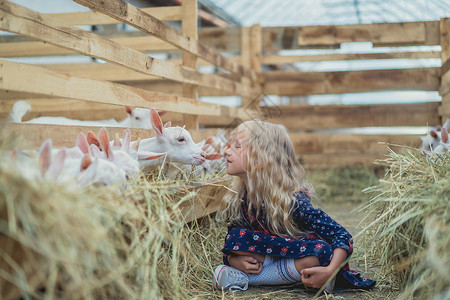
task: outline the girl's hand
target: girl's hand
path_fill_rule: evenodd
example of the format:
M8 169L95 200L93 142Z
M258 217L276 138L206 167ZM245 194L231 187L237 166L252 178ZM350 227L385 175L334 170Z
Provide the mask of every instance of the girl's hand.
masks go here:
M322 287L327 281L333 273L334 270L331 269L326 267L318 266L314 267L303 269L300 273L302 277L302 282L305 286L318 289Z
M263 263L259 262L254 258L250 256L243 255L239 255L237 256L228 256L228 261L231 266L244 272L248 274L259 274L263 268Z

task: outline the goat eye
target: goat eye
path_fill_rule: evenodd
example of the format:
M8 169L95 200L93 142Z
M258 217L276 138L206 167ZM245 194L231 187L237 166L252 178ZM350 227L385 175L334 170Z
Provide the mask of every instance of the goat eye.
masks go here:
M185 140L185 138L183 137L178 137L177 140L179 142L184 142Z

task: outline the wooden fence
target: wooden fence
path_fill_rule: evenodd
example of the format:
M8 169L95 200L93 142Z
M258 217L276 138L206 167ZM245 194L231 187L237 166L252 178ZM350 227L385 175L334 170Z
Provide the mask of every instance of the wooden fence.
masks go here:
M257 117L284 124L289 129L299 155L306 167L322 167L344 165L371 164L386 153L386 146L378 142L419 146L420 140L417 135L369 135L316 132L322 129L351 128L374 126L421 126L442 124L443 118L450 118L450 19L422 22L339 26L277 27L208 28L197 29L197 1L184 0L182 6L139 9L121 0L74 0L96 12L53 14L43 14L7 1L0 1L0 29L17 35L0 37L0 117L6 120L14 101L27 99L33 106L28 118L44 115L63 116L79 119L105 119L113 117L120 119L125 116L123 106L155 108L169 112L164 118L178 125L186 125L196 140L212 135L218 127L231 128L242 121ZM259 106L264 95L299 96L387 91L397 90L439 91L443 101L408 104L359 105L324 105L292 104L284 106ZM328 72L302 72L286 66L300 62L401 59L438 58L442 59L442 67L403 69ZM51 136L56 147L73 145L79 131L93 129L72 126L9 124L10 130L19 134L28 134L28 143L36 147ZM400 48L396 52L378 53L300 55L282 56L280 50L339 48L342 42L372 42L374 47L441 46L442 51L405 51ZM14 62L6 58L69 56L80 55L93 58L90 62L34 65ZM107 25L124 23L139 30L131 32L119 31L100 33L83 30L77 25ZM238 108L199 101L199 96L240 96L243 102ZM132 129L133 138L153 136L153 131ZM215 73L199 72L199 66L215 66ZM169 26L168 22L181 21L181 31ZM155 58L155 53L165 53L168 59ZM115 127L111 133L123 131Z

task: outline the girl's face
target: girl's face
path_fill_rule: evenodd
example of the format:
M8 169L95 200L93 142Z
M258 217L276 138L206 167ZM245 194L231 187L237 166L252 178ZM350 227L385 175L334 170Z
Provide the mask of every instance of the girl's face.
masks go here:
M227 173L230 175L238 176L242 178L245 182L247 178L246 165L247 167L247 140L246 136L245 131L241 130L236 133L236 134L232 141L232 143L230 147L225 153L227 157Z

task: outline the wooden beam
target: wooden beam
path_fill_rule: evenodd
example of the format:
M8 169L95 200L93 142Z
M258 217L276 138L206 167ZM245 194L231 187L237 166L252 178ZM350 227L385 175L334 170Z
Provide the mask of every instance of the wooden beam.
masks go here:
M119 105L128 105L133 107L156 108L170 111L210 115L220 115L221 111L220 106L206 103L193 103L192 99L167 94L148 91L106 81L101 81L71 76L44 69L39 67L18 63L8 61L0 60L0 89L11 90L22 92L45 94L54 96Z
M426 35L425 24L422 22L413 22L411 23L394 23L372 24L365 24L338 26L334 25L320 26L306 26L301 28L298 33L298 45L303 46L328 46L339 45L346 42L371 42L378 45L385 44L400 44L404 43L423 44L426 40Z
M197 0L184 0L182 3L183 18L182 25L182 30L184 35L190 39L197 40L198 38L198 4ZM187 51L182 51L182 58L183 66L197 70L197 57ZM198 86L190 84L183 83L183 96L189 98L194 99L194 101L198 101ZM198 115L189 114L185 114L183 120L186 125L186 129L199 129L199 120Z
M206 60L224 69L234 73L241 74L256 79L256 75L249 69L243 67L225 58L217 51L204 46L196 39L192 39L166 24L128 3L121 0L111 0L107 3L101 0L73 0L76 2L92 9L99 11L120 21L159 38L181 49Z
M422 45L439 45L439 21L427 21L425 22L387 23L385 28L391 32L404 33L406 35L397 38L389 33L378 31L381 24L363 25L368 27L360 33L352 29L352 25L320 26L277 27L267 27L263 28L263 49L267 52L276 52L285 49L314 48L322 48L339 47L339 43L345 40L352 41L350 33L353 32L357 37L364 36L370 37L375 46L399 46ZM367 41L367 38L358 38L353 41ZM317 39L321 39L325 36L329 37L322 41ZM323 44L317 45L318 41ZM417 34L413 31L417 29ZM336 37L332 34L336 32Z
M21 57L44 56L53 56L57 55L62 56L79 54L75 51L77 50L63 48L43 42L29 42L26 41L22 42L2 43L0 49L0 57ZM159 51L176 49L177 48L155 37L149 36L140 36L136 37L124 37L112 38L111 41L136 50L145 52L148 51Z
M296 27L262 27L262 48L264 53L274 53L283 50L296 49L325 48L329 49L338 47L338 45L328 46L298 45L298 35L303 26ZM206 46L216 49L217 51L235 53L240 51L241 47L241 27L230 27L228 28L203 28L199 29L199 41ZM425 22L412 22L422 24L425 28L425 34L426 40L419 45L425 46L436 45L440 45L440 21L427 21ZM110 39L122 37L139 37L148 36L147 33L137 31L135 32L122 32L99 34L104 37ZM0 36L0 41L5 42L23 42L25 37L19 36ZM410 41L410 43L404 43L390 46L402 46L417 45L417 42ZM309 30L316 30L313 28L319 26L308 26ZM375 43L374 46L389 46L386 44L379 45ZM392 24L392 26L401 27L401 24ZM170 49L178 48L172 45ZM342 25L343 28L348 25Z
M442 97L442 101L440 106L438 110L438 112L442 119L440 124L444 124L442 123L446 121L445 120L450 118L450 93L448 94L447 94Z
M18 63L0 60L0 89L29 93L35 93L65 98L69 98L118 105L126 105L134 107L153 108L176 112L203 115L236 117L245 120L249 119L251 115L257 113L251 110L227 107L203 102L195 102L191 99L174 95L149 91L115 83L71 76L48 70L39 67Z
M71 25L100 25L121 24L122 22L98 12L94 11L90 11L88 12L60 13L48 14L51 16L62 20ZM142 11L149 14L158 19L162 21L179 21L182 19L181 8L180 6L163 6L161 7L157 7L141 8Z
M223 197L229 189L228 188L232 178L229 176L219 181L207 182L203 182L200 184L195 184L187 188L186 193L196 192L196 197L188 197L192 200L183 202L179 207L181 210L186 222L190 222L217 211L221 206Z
M316 62L325 61L332 61L355 60L367 60L390 59L412 59L435 58L441 58L440 52L436 51L424 51L422 52L401 52L379 53L368 53L364 54L360 53L352 54L331 54L309 55L282 56L278 55L266 55L262 57L262 64L290 64L300 62L308 62L312 61Z
M383 126L419 126L436 125L440 124L438 112L439 102L433 102L429 103L388 104L378 105L297 105L270 107L263 107L262 110L271 122L282 124L291 130L311 130L362 127Z
M212 87L220 90L225 89L235 90L244 95L250 95L259 94L259 91L245 87L239 83L228 80L216 75L206 75L191 69L152 58L140 52L94 34L66 24L54 18L52 18L7 1L0 1L0 10L4 16L0 19L0 29L40 39L49 43L73 50L85 55L94 57L117 64L141 73L167 78L177 81L193 84Z
M300 72L270 71L262 73L264 80L264 93L267 95L296 95L329 94L353 93L395 90L414 90L437 91L439 88L439 68L419 68L415 69L374 70L360 71L324 72Z
M420 135L373 135L353 134L331 133L327 134L321 133L298 133L290 132L290 136L293 142L296 152L301 155L322 154L336 155L351 154L357 155L360 154L378 154L382 155L387 153L387 147L385 143L415 147L419 147L421 143Z
M33 149L38 150L41 145L46 139L51 138L55 148L72 147L75 145L77 135L81 132L86 133L89 131L98 132L101 127L87 126L55 125L37 124L15 123L1 123L2 128L7 128L9 133L14 136L21 137L21 139L18 144L19 148L28 147L25 149ZM191 130L190 132L192 137L195 142L198 142L210 136L217 134L217 129L206 129L204 130ZM142 139L156 136L155 130L130 128L133 141L140 138ZM114 137L115 133L122 135L125 128L115 127L108 127L108 133L110 137ZM5 137L1 136L0 139Z
M23 121L42 116L58 116L81 120L104 120L112 118L116 118L118 121L124 119L127 115L124 107L122 106L99 103L66 98L33 98L29 99L25 98L21 98L21 100L26 100L31 106L31 111L24 116ZM0 100L0 119L7 120L9 119L9 114L16 100Z

